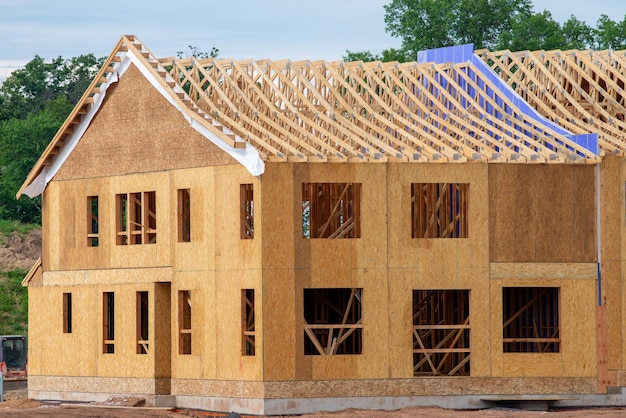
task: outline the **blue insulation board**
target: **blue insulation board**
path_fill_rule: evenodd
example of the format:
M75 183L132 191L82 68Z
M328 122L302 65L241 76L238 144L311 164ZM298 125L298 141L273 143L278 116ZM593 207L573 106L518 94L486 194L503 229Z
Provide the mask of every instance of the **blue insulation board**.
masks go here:
M504 109L506 113L512 115L514 110L504 105L502 97L507 98L522 113L565 137L597 155L599 152L598 133L574 134L559 125L547 119L541 115L521 97L492 70L484 61L474 54L473 43L463 45L439 48L419 52L417 57L418 63L426 63L430 62L438 64L470 62L480 74L477 77L479 86L486 89L486 93L495 98L495 102ZM494 110L492 105L488 103L481 103L486 112L499 117L499 112ZM497 88L496 92L491 91L480 78L488 80ZM459 82L459 87L472 89L467 84ZM472 77L477 76L469 71L468 76Z

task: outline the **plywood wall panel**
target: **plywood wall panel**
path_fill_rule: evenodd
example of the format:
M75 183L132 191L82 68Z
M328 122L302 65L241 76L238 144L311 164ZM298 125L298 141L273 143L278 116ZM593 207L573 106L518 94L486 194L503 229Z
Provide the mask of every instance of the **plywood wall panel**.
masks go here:
M311 377L310 368L304 371L305 365L303 343L303 317L297 313L302 312L302 282L295 278L303 273L285 269L273 269L265 271L263 279L263 316L264 320L263 335L267 347L264 351L264 380L273 381L300 379L307 379Z
M595 205L595 175L593 166L559 165L490 165L490 240L491 262L592 262L596 261L595 248L595 211L591 210Z
M492 377L593 377L597 375L596 337L595 280L581 279L574 280L541 278L543 279L491 279L491 317ZM502 322L502 287L540 287L559 287L559 326L561 342L559 353L504 353L502 347Z
M107 92L107 98L71 155L56 176L56 180L60 180L118 175L141 172L151 172L172 169L232 164L237 164L232 158L193 129L178 110L171 106L143 76L135 66L131 65L125 74Z

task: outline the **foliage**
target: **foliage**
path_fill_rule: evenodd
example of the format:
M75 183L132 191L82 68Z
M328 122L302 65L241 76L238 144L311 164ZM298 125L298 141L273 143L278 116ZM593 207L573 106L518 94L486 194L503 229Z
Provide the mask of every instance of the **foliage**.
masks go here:
M599 19L596 27L593 31L595 44L594 47L598 49L612 49L617 50L626 48L626 14L621 22L613 22L608 16L603 14Z
M219 49L212 47L210 52L200 51L196 46L188 45L188 52L178 51L176 55L178 59L189 58L205 59L208 58L216 58L219 54Z
M24 67L13 72L0 86L0 121L13 118L24 119L43 110L46 104L61 97L66 97L71 104L75 105L80 99L103 63L105 58L96 59L93 53L65 60L60 56L47 64L42 57L37 56Z
M28 313L28 296L26 287L22 287L21 283L28 272L19 268L12 271L0 272L0 335L7 335L18 334L27 335Z
M497 49L507 49L515 51L524 50L551 50L560 48L566 44L564 36L559 23L554 20L550 12L544 10L542 13L538 13L518 16L512 23L509 30L501 34Z
M448 46L458 44L473 43L476 48L491 48L497 44L499 35L510 30L518 16L529 14L531 10L530 0L393 0L390 4L385 6L385 21L387 30L392 36L402 38L402 50L415 57L420 50Z
M62 96L58 99L49 101L41 112L29 115L26 119L13 118L5 121L0 121L0 219L13 220L28 223L40 223L41 219L40 206L40 198L30 199L24 196L17 201L15 197L18 190L32 168L71 110L72 106L66 97Z
M581 49L612 49L617 50L626 48L626 15L622 21L614 21L603 14L594 28L572 16L562 25L555 21L549 11L533 12L532 0L393 0L384 7L385 11L384 19L387 33L402 40L401 49L384 50L380 55L367 51L348 51L343 58L347 61L414 61L419 51L433 48L472 43L476 49L486 48L494 50L507 49L514 51L524 50Z

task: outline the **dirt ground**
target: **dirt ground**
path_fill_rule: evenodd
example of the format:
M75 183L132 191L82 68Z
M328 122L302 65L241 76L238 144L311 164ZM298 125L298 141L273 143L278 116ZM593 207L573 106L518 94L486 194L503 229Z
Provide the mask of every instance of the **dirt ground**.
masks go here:
M5 402L0 404L0 418L9 417L109 417L132 418L159 417L167 418L180 417L204 418L208 417L247 418L247 416L235 414L213 413L205 411L189 410L174 410L166 408L158 408L146 407L143 399L133 398L121 398L111 399L106 402L87 404L51 402L42 402L26 398L26 390L8 391L5 395ZM324 412L299 415L298 418L412 418L416 417L431 418L480 418L484 417L493 418L572 418L621 417L626 418L626 406L622 408L564 409L545 411L527 411L518 409L500 408L466 411L448 410L434 407L416 408L410 408L394 411L349 410L340 412Z

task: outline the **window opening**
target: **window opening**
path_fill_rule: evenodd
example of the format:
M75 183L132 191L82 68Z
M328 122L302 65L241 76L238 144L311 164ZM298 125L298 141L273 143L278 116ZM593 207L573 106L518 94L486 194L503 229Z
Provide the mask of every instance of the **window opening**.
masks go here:
M253 188L253 184L241 184L240 187L240 233L241 239L254 239L254 211Z
M155 191L150 192L121 194L116 195L117 245L123 245L152 244L156 243L156 204Z
M191 344L192 342L191 334L192 330L191 326L192 322L191 299L191 292L188 290L183 290L178 292L178 313L179 335L179 354L191 354L192 350Z
M115 337L114 328L114 321L115 317L114 312L114 292L103 292L103 338L104 342L103 353L114 353L114 341Z
M412 238L468 238L468 228L469 184L465 183L412 183L411 188L411 206Z
M63 333L72 333L72 293L63 293Z
M304 289L304 355L362 354L362 288L338 288L330 289L321 288L319 289Z
M190 189L178 189L178 242L190 242Z
M255 356L255 310L254 289L243 289L242 292L242 355L247 356Z
M360 238L360 217L361 183L302 183L302 232L304 238Z
M470 333L469 290L413 290L413 370L414 376L466 376L470 375Z
M148 312L148 291L140 291L136 293L136 316L137 338L137 354L147 354L149 345Z
M90 247L99 247L98 218L98 196L88 196L87 199L88 222L87 229L87 245Z
M553 287L503 287L503 352L532 352L536 353L559 352L560 348L559 323L559 288Z

